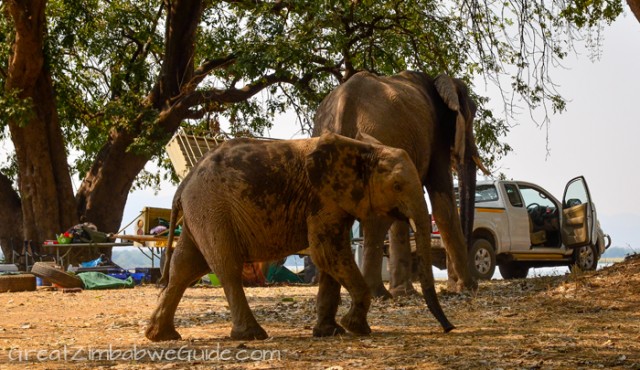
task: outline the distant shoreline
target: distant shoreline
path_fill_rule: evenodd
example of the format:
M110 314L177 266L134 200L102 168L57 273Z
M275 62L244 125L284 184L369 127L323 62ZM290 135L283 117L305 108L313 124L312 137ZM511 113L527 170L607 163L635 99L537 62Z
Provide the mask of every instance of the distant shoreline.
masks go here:
M604 257L599 260L599 263L616 263L624 261L625 258L623 257L608 257L610 258Z

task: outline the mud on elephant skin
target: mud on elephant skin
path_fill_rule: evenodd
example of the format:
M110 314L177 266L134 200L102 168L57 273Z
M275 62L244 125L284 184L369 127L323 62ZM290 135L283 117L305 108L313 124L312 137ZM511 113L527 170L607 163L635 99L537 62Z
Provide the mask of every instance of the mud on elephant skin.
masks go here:
M330 133L319 138L284 141L263 141L248 139L231 140L210 152L197 164L179 187L174 198L171 219L171 231L180 211L183 215L183 229L174 252L168 255L164 276L167 282L146 331L147 338L154 341L180 339L173 322L176 308L185 290L191 282L211 270L215 271L220 280L231 311L232 323L231 338L246 340L267 338L267 333L257 322L250 309L242 286L241 275L243 262L275 260L309 247L314 261L321 272L317 308L317 322L313 330L314 336L326 336L344 333L345 329L357 335L367 335L371 331L366 318L371 299L369 290L352 257L349 236L350 226L355 218L363 219L380 218L411 220L416 226L419 248L425 266L430 266L430 221L417 172L404 150L365 143ZM453 329L440 306L435 291L431 269L425 269L422 283L426 301L431 311L446 331ZM351 308L338 325L335 319L342 285L347 289L352 299ZM170 233L169 245L174 241Z
M449 289L460 291L464 289L476 290L477 284L468 267L467 246L458 214L453 189L452 167L456 166L463 196L461 206L466 229L470 238L473 215L476 164L487 173L479 160L478 152L473 134L473 124L476 108L463 81L442 74L434 79L421 72L406 71L393 76L379 76L366 72L357 73L325 98L316 112L313 136L331 132L354 138L364 137L366 141L374 141L393 147L404 149L416 166L422 182L427 189L433 209L433 214L447 249L449 264ZM362 223L365 238L363 275L373 295L387 297L415 293L411 281L411 255L409 243L409 226L403 222L391 223L384 219L373 219ZM386 233L390 226L390 294L383 285L381 277L382 247Z

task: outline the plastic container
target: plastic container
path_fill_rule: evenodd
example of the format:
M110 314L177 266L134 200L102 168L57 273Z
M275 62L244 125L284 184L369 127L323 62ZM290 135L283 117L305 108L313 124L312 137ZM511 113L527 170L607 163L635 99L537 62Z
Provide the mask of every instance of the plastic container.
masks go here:
M144 282L146 283L155 284L161 276L161 273L160 268L143 268L137 267L139 268L135 268L134 272L137 273L144 273L145 275Z
M63 235L65 234L60 234L58 235L57 236L57 240L59 244L70 244L72 241L73 240L72 237L67 237Z
M130 275L130 273L123 269L111 268L107 270L106 274L113 277L123 280L126 280Z
M145 273L141 273L135 272L136 273L131 273L130 275L134 281L136 285L140 285L145 279L146 275Z
M52 283L45 279L38 277L36 277L36 286L52 286Z

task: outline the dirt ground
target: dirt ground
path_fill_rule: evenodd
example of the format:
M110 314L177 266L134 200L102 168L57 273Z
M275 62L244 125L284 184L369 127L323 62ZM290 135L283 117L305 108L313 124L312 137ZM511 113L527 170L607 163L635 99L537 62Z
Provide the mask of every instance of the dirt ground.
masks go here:
M328 338L313 338L310 333L315 321L315 286L283 286L245 289L257 319L271 336L266 341L236 341L229 339L229 312L221 288L195 287L188 289L176 315L176 325L184 340L154 344L143 337L144 330L160 290L150 285L126 290L67 292L51 291L0 293L0 307L3 312L0 322L0 369L66 369L70 368L155 369L192 368L259 369L274 368L297 369L405 368L412 369L588 369L606 368L640 369L640 255L634 255L621 262L596 272L508 281L496 280L482 283L476 296L440 293L440 300L449 318L458 328L445 335L420 298L408 298L392 301L374 301L368 318L374 334L367 337L344 336ZM343 301L338 314L345 314L350 300L343 289Z

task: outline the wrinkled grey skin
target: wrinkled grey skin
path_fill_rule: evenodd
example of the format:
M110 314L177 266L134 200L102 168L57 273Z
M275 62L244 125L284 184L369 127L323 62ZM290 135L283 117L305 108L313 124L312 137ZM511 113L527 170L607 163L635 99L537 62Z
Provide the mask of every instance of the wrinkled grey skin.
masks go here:
M422 73L406 71L386 78L361 71L330 93L323 101L316 112L313 136L331 132L358 139L404 149L416 166L422 183L427 189L433 209L433 214L448 253L449 290L477 289L477 283L471 274L467 264L467 245L458 214L453 191L452 166L457 166L463 196L461 207L468 224L473 224L473 212L476 163L480 164L472 129L476 108L463 82L445 75L433 79ZM363 275L374 296L389 297L415 293L411 281L411 255L409 243L409 228L406 222L398 221L393 223L383 218L362 222L365 237ZM390 226L390 267L391 276L390 293L384 286L381 278L382 248L386 233Z
M415 221L418 248L425 266L430 266L430 234L431 226L418 175L408 156L403 150L365 143L330 133L319 138L286 141L232 140L205 155L179 187L174 199L169 231L173 230L179 213L183 212L183 230L174 252L167 255L163 277L167 284L162 292L145 334L152 341L180 339L174 325L175 310L186 288L195 280L212 270L218 275L229 304L233 324L231 334L232 339L250 340L267 338L267 334L254 317L247 303L241 281L242 267L244 262L277 260L309 246L314 261L321 272L317 305L318 319L313 331L314 336L328 336L344 333L345 329L361 336L371 332L366 317L372 299L369 290L353 259L349 237L350 226L356 217L362 219L399 219ZM446 332L453 329L438 303L431 268L423 270L422 288L429 308ZM348 289L353 304L338 325L335 318L340 298L341 285ZM169 246L174 237L170 232Z

